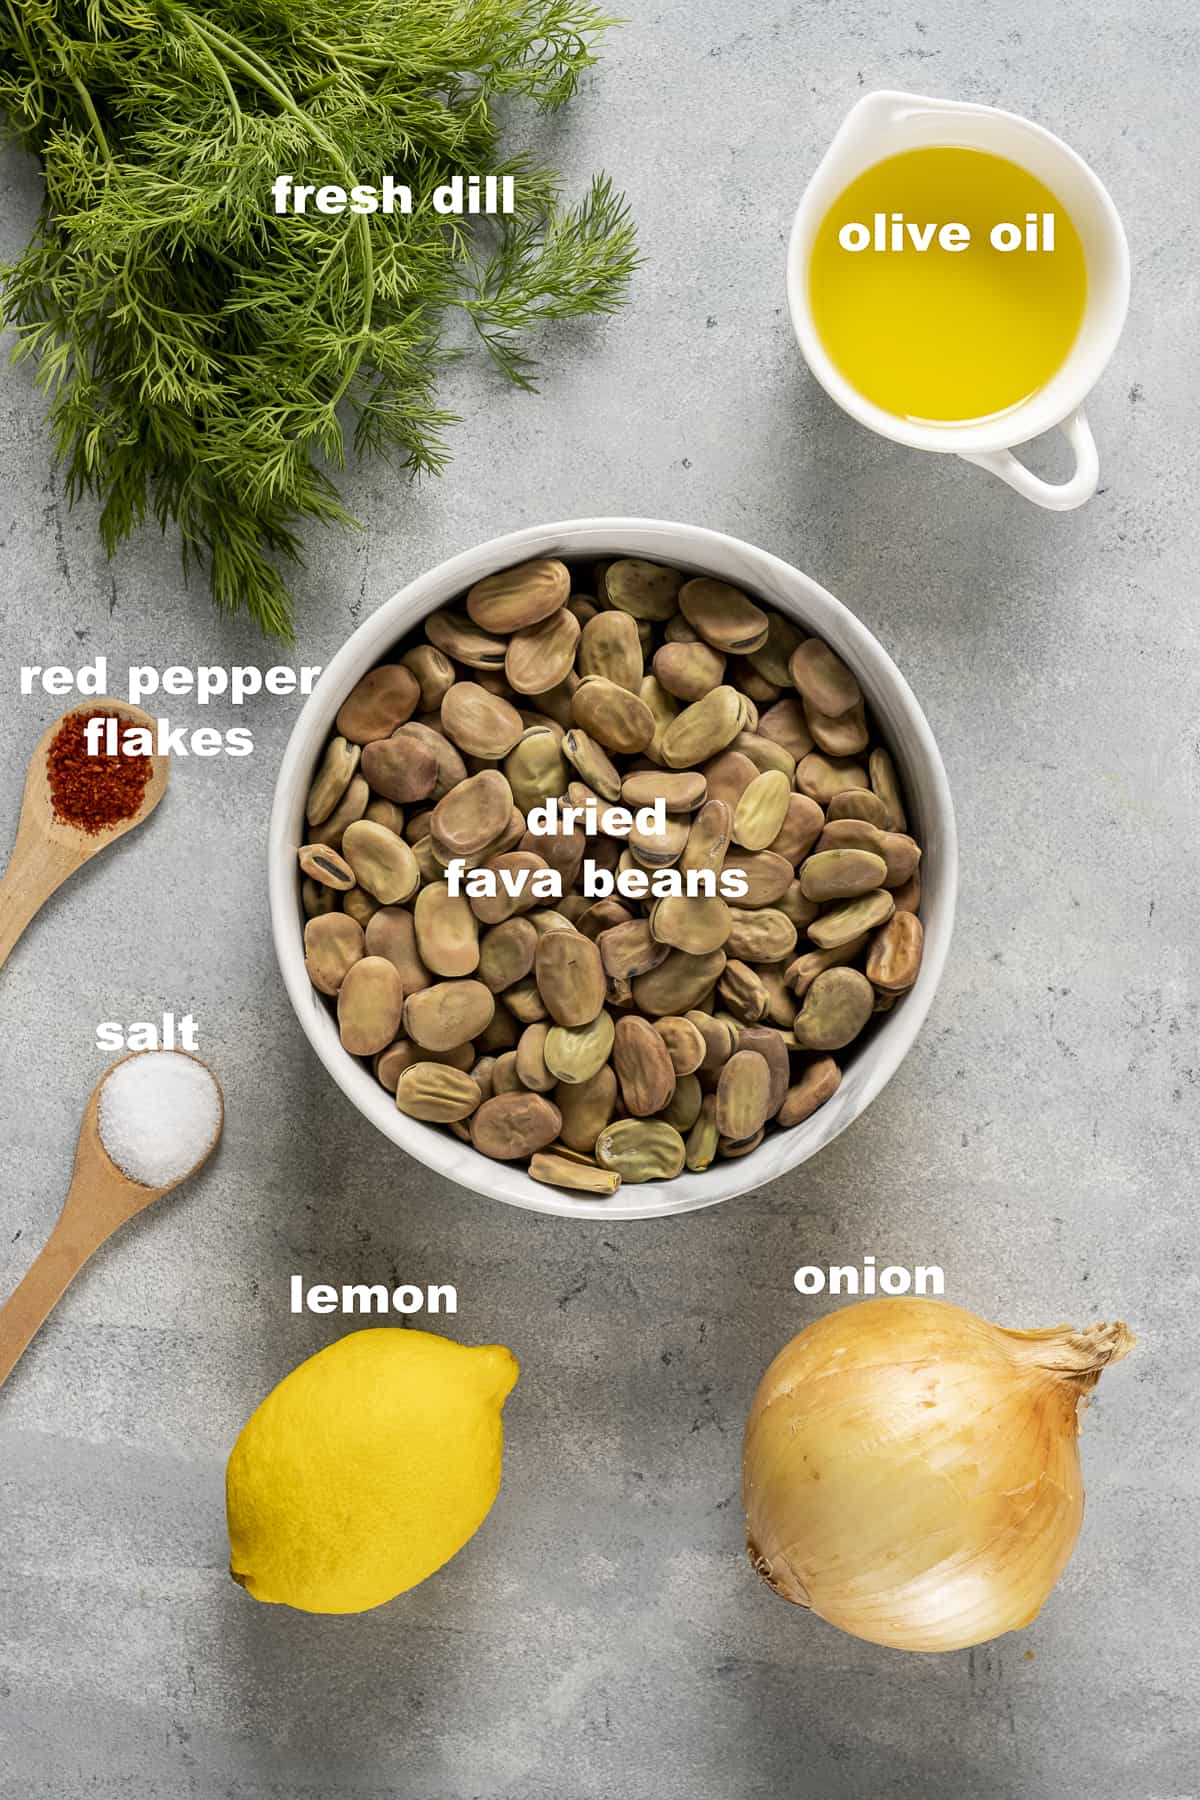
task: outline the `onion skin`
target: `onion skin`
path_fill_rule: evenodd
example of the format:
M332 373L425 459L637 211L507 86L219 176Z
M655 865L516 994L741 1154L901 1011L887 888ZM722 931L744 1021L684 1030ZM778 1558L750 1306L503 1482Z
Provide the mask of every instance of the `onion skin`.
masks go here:
M754 1397L745 1437L743 1494L750 1561L775 1592L862 1640L910 1651L935 1652L970 1647L1032 1622L1070 1558L1081 1526L1084 1494L1077 1448L1078 1411L1105 1366L1126 1354L1135 1341L1123 1323L1033 1332L1008 1331L944 1301L908 1297L871 1299L840 1309L804 1329L770 1364Z

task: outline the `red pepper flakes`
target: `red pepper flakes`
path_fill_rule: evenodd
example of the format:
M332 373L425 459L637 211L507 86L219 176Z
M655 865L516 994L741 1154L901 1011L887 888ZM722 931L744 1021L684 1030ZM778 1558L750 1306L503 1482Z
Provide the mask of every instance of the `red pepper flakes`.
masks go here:
M47 750L47 770L54 813L62 821L93 835L137 814L154 765L148 755L129 755L121 748L115 756L88 754L84 728L91 718L116 718L122 727L131 723L101 709L70 714L63 722Z

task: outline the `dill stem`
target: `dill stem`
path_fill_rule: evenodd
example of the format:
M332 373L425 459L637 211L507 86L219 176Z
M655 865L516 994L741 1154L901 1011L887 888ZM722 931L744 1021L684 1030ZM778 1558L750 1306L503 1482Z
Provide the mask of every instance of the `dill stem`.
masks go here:
M334 141L328 137L280 83L277 75L255 66L260 62L251 48L208 20L189 16L194 28L210 40L216 38L216 48L250 80L267 92L288 114L294 117L340 169L349 187L355 186L355 176ZM331 414L345 395L361 364L373 320L374 294L374 259L367 216L359 214L354 221L360 247L362 269L363 305L358 341L351 353L348 366L327 406Z

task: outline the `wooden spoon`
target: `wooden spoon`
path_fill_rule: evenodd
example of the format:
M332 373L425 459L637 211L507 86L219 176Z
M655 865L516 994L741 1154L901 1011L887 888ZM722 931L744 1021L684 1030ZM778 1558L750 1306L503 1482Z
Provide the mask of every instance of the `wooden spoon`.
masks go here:
M152 755L152 768L138 811L130 817L91 834L62 820L54 812L48 775L47 751L65 719L82 712L103 711L154 731L156 722L139 707L102 697L89 699L53 722L39 739L30 760L15 844L0 886L0 968L29 923L52 893L77 869L147 818L161 800L168 779L168 757Z
M148 1188L128 1177L110 1158L99 1135L98 1112L100 1092L116 1068L131 1059L126 1057L113 1064L93 1089L83 1115L70 1187L59 1218L38 1257L0 1311L0 1385L4 1381L75 1275L99 1246L124 1223L193 1176L207 1160L219 1141L224 1121L223 1097L215 1076L220 1111L213 1139L193 1166L166 1187Z

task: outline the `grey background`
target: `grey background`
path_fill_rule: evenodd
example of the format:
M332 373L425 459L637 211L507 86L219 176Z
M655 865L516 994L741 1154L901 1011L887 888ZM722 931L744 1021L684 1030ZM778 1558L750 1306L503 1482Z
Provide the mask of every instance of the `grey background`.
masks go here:
M65 1193L79 1110L104 1065L94 1024L192 1008L228 1096L228 1130L215 1167L97 1257L0 1394L0 1794L7 1800L860 1800L1057 1800L1063 1793L1164 1800L1200 1795L1195 1588L1200 1460L1194 1416L1196 1032L1196 378L1197 40L1191 0L724 6L716 0L672 0L634 15L552 137L574 180L604 164L630 191L647 259L624 317L548 340L540 396L512 394L477 364L462 368L449 396L468 415L448 477L413 492L375 465L346 478L365 533L316 537L301 588L303 660L322 662L395 587L451 552L519 523L605 511L671 515L742 534L805 567L861 615L905 669L941 740L959 810L964 891L944 987L916 1050L868 1115L813 1163L751 1197L673 1222L607 1227L529 1217L448 1185L374 1135L317 1068L283 997L269 944L261 850L275 770L297 703L248 708L258 748L252 760L178 763L160 815L60 893L1 977L0 1293L17 1281ZM774 1599L743 1561L738 1496L741 1421L764 1364L821 1307L791 1289L796 1264L859 1258L945 1264L949 1297L1014 1326L1125 1315L1141 1336L1136 1356L1105 1379L1082 1441L1090 1507L1079 1551L1041 1619L1022 1635L970 1654L909 1658L852 1641ZM1090 408L1103 459L1103 493L1074 516L1039 513L981 472L877 442L835 411L803 370L781 304L784 235L805 176L858 92L887 84L1011 105L1064 134L1109 183L1133 241L1136 289L1127 335ZM226 1576L222 1467L238 1427L272 1382L351 1323L288 1315L291 1272L313 1279L455 1281L458 1336L511 1344L524 1369L507 1409L504 1487L485 1529L443 1573L389 1607L358 1619L315 1619L255 1605ZM262 661L263 645L183 589L173 546L149 534L107 567L88 507L67 511L28 374L14 374L0 400L0 824L13 830L28 747L60 705L17 696L21 663ZM17 249L36 214L36 172L13 154L4 162L4 251Z

